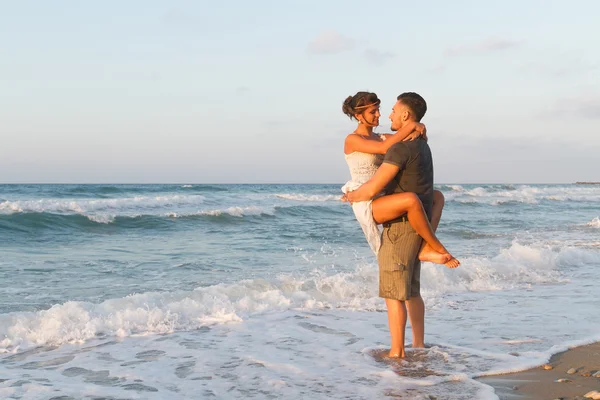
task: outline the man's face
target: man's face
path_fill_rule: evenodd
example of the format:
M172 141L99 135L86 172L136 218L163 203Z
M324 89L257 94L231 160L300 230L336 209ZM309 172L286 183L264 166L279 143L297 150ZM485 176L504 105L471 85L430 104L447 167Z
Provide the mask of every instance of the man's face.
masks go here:
M410 118L410 112L408 108L399 100L398 100L393 107L389 118L391 122L391 130L396 131L402 128Z

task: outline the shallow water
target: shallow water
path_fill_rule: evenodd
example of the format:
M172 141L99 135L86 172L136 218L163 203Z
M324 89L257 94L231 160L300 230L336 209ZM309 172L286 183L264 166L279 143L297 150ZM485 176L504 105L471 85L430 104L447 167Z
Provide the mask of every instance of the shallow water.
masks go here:
M0 397L23 399L112 398L116 399L257 398L367 399L384 397L456 399L495 398L492 389L472 379L477 376L521 369L546 362L550 355L571 345L599 340L597 285L600 274L600 187L579 185L440 185L447 199L439 237L463 263L457 271L427 263L423 265L422 286L426 307L426 350L409 350L408 361L390 361L378 356L389 342L384 302L377 297L377 266L349 206L338 201L340 185L0 185L0 382Z

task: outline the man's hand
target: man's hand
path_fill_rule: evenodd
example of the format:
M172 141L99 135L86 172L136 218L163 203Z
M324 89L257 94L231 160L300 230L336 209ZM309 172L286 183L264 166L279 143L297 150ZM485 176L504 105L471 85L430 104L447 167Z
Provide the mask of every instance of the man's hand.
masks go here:
M357 190L350 191L341 197L341 201L347 201L351 203L372 200L377 194L382 192L385 187L394 177L399 172L400 168L396 165L384 162L378 169L374 176L367 182L356 189Z

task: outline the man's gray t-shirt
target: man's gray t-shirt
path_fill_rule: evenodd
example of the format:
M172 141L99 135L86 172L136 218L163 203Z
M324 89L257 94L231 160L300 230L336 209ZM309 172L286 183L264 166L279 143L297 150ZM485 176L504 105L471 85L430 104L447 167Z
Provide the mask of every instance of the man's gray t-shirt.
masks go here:
M412 141L405 141L394 144L387 152L383 162L395 165L400 168L399 172L385 188L386 194L408 192L412 192L418 195L429 218L431 218L431 211L433 200L433 162L430 148L425 139L419 138Z

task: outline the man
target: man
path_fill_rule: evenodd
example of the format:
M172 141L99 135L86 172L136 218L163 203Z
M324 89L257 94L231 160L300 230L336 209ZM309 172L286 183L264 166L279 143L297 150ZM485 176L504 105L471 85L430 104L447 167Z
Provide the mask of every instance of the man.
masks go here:
M391 340L390 357L405 357L404 345L407 316L407 308L413 332L413 348L424 348L424 319L425 309L423 300L420 294L420 270L421 266L418 255L423 240L411 227L407 218L404 216L392 222L383 224L382 244L378 253L379 273L379 296L385 298L388 314L388 318ZM433 200L433 165L431 151L425 139L419 138L414 140L397 143L388 150L382 163L373 178L356 190L348 193L346 197L351 202L368 201L385 189L386 194L405 192L412 192L418 194L430 219ZM392 131L396 131L412 121L420 121L425 114L427 108L425 100L417 93L410 92L399 95L390 115Z

